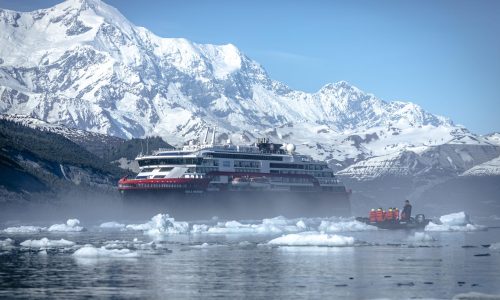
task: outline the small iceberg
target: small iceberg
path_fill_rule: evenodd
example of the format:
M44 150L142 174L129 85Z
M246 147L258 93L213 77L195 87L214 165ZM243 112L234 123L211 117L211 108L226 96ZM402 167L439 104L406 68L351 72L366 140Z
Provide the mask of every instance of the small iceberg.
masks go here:
M99 227L103 229L123 229L127 226L124 224L123 224L113 221L109 222L101 223Z
M301 233L293 234L289 234L273 239L267 243L271 245L286 246L327 246L331 247L350 246L354 245L355 240L353 237L349 237L338 235L332 235L324 233L314 232L305 232Z
M14 248L14 240L8 238L4 240L0 240L0 250L10 250Z
M159 236L172 234L176 234L189 233L189 223L185 222L180 222L171 217L167 214L156 214L149 222L142 224L131 224L126 226L127 229L134 230L142 231L146 234L153 236Z
M87 244L73 253L73 256L80 258L134 258L139 257L138 253L129 249L106 249L104 246L99 248L94 247L93 245Z
M84 227L80 226L79 227L80 221L77 219L68 219L66 223L67 224L55 224L49 227L47 231L54 232L78 232L83 231L86 229Z
M454 213L442 216L438 219L441 224L437 224L431 221L425 228L425 231L437 231L460 232L477 231L486 229L486 227L484 226L474 224L470 221L470 217L464 212L457 212L459 213Z
M53 248L62 248L71 247L75 245L75 243L74 242L63 239L57 240L51 240L45 237L39 240L27 240L19 244L22 246L28 248L48 249Z
M365 231L378 230L378 228L374 226L363 223L356 220L342 221L337 222L333 221L323 220L318 227L319 231L328 232L330 233L335 232L346 232L361 231Z
M9 227L3 230L4 233L13 234L28 234L39 233L46 230L46 228L45 227L33 226L18 226L16 227Z

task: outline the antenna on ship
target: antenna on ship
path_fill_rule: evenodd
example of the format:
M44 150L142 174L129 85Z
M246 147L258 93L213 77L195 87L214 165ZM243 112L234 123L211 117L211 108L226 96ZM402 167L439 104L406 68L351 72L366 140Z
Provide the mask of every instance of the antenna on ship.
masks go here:
M141 157L143 153L144 152L143 149L143 143L142 139L140 139L141 147Z
M146 155L150 154L149 153L149 137L146 137Z

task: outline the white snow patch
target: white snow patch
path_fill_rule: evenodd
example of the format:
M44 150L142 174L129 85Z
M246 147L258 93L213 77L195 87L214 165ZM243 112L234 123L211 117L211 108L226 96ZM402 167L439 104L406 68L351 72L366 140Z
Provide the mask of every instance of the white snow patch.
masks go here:
M75 243L74 242L63 239L57 240L51 240L45 237L39 240L27 240L19 244L21 245L21 246L29 248L38 248L42 249L53 248L58 248L71 247L75 245Z
M9 227L3 230L3 232L11 234L28 233L38 233L46 230L46 228L45 227L33 226L18 226L16 227Z
M337 235L331 235L323 233L313 232L304 232L302 233L285 235L274 239L267 243L271 245L288 246L328 246L332 247L337 246L350 246L354 245L355 238Z
M84 227L80 226L78 226L81 222L77 219L68 219L66 223L67 224L55 224L49 227L48 231L67 232L79 232L84 230Z
M149 222L142 224L131 224L126 226L127 229L144 231L144 233L149 235L156 236L172 234L176 234L189 233L189 223L185 222L180 222L171 217L167 214L156 214Z
M99 257L108 258L134 258L139 256L138 253L129 249L107 249L103 246L104 247L97 248L91 245L87 244L73 253L73 256L81 258L101 258Z
M113 221L109 222L106 222L101 224L99 227L105 229L124 229L126 225L124 224L123 224Z

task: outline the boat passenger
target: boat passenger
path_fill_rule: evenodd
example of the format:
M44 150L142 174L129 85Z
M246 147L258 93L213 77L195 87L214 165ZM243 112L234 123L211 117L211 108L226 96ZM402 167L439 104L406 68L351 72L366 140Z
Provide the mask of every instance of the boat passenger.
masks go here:
M387 221L391 221L392 223L393 219L393 209L391 208L389 208L386 213L385 216L385 220Z
M399 209L397 208L393 208L393 216L395 221L398 221L399 219Z
M384 220L384 212L382 208L378 208L376 212L376 221L379 222L383 222Z
M402 221L406 221L410 220L412 207L408 199L407 201L406 199L405 204L405 205L401 214L401 219Z

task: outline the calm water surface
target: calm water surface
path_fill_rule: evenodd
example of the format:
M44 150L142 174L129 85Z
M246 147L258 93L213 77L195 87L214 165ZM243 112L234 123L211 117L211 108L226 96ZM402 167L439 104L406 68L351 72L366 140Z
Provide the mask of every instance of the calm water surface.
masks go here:
M500 228L490 227L487 231L467 232L429 232L436 241L412 243L407 239L415 233L411 231L374 231L337 233L341 235L355 237L358 242L352 247L271 247L265 243L280 235L242 234L210 235L183 234L163 237L159 240L137 231L108 231L92 226L88 231L75 233L0 234L0 241L9 238L14 239L14 248L0 250L0 298L62 298L66 299L88 297L111 298L170 298L174 299L191 298L285 298L289 299L318 298L348 298L359 299L382 298L430 298L449 299L460 293L473 292L500 294L500 250L493 250L482 246L500 241ZM141 256L134 258L112 257L79 258L73 255L75 249L87 243L99 247L116 240L123 244L121 248L127 248L138 252ZM48 248L47 253L21 247L20 243L29 239L40 239L46 237L52 240L62 238L75 242L78 246L67 248ZM155 240L154 248L137 246ZM132 245L134 238L139 240Z

